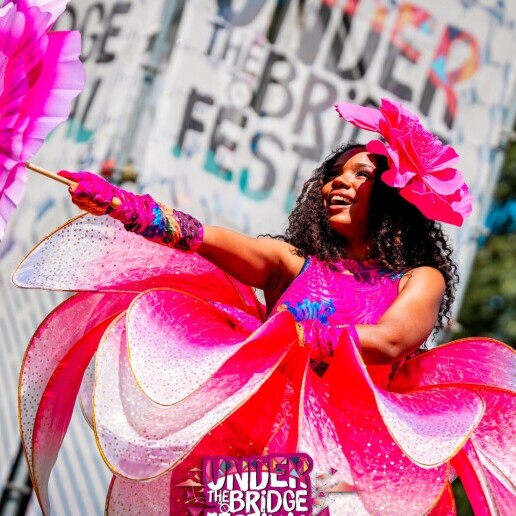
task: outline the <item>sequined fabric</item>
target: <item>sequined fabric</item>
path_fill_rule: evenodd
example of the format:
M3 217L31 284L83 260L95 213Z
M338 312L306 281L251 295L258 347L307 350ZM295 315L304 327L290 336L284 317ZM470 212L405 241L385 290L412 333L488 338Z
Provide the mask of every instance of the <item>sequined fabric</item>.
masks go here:
M476 514L516 514L514 450L516 357L513 349L490 339L467 339L447 344L404 361L390 381L363 365L353 324L376 322L397 296L400 273L346 260L333 267L311 258L266 318L252 291L197 255L188 255L150 242L125 230L119 222L105 217L82 216L69 222L38 245L17 269L13 280L21 287L79 291L45 318L28 347L21 370L19 393L20 426L35 489L44 512L50 512L47 483L78 394L85 416L92 424L99 450L114 476L106 501L108 514L200 514L203 508L198 469L204 456L247 456L302 451L314 459L314 514L349 515L444 515L456 513L449 481L459 473ZM324 371L314 366L314 360L325 363Z

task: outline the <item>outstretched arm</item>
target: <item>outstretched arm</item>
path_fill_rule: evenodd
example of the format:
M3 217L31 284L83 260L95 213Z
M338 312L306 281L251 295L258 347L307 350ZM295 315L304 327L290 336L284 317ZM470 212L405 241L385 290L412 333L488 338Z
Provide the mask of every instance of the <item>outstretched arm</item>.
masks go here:
M182 212L174 210L158 203L150 195L137 195L116 187L95 174L87 172L73 173L61 170L60 175L77 182L77 187L70 189L72 200L78 207L95 215L107 214L123 223L126 229L141 235L154 242L188 252L197 252L241 282L264 290L268 305L273 303L301 270L305 260L296 254L292 246L282 241L270 238L251 238L225 228L203 225L194 218ZM115 196L121 203L114 209L110 204Z
M401 291L394 302L375 325L355 325L359 337L364 361L368 364L385 364L395 362L417 350L429 335L434 327L445 291L445 282L441 273L436 268L424 266L417 268L410 272L400 285Z

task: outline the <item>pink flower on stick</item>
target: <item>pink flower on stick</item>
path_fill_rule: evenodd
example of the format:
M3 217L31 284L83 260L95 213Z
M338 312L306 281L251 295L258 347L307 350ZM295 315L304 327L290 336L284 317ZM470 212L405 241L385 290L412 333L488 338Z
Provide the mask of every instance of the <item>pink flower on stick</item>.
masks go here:
M418 117L403 107L399 102L382 99L379 109L365 107L346 102L340 103L335 106L339 115L358 128L379 133L385 141L373 140L366 144L366 148L370 153L387 156L389 169L382 174L382 180L389 186L400 189L400 195L417 207L427 218L455 225L460 226L471 211L471 197L461 172L454 167L459 157L453 147L444 144L433 134L423 127Z
M25 161L29 160L39 150L50 131L68 118L73 100L82 90L85 80L84 68L79 58L81 50L81 38L77 31L49 31L55 21L65 8L67 0L19 0L6 2L0 9L0 240L3 236L6 225L24 194L26 179Z

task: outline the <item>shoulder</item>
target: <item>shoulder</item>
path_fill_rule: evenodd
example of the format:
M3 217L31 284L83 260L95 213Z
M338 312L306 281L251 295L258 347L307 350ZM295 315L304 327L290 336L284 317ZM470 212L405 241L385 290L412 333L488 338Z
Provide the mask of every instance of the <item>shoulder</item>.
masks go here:
M400 293L406 290L415 291L428 291L428 293L434 293L441 296L444 295L446 284L444 277L438 269L430 266L420 266L406 272L400 280L399 287L399 293Z

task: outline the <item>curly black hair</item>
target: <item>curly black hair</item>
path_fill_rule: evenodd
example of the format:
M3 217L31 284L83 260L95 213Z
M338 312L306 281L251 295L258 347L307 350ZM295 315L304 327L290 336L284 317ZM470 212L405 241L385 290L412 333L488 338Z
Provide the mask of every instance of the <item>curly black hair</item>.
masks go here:
M458 279L457 267L452 258L452 251L439 223L428 219L413 205L401 197L398 190L388 186L381 179L381 173L387 169L387 159L382 156L375 156L377 165L371 197L368 223L370 239L370 249L368 259L374 260L387 269L398 272L406 272L418 266L431 266L442 272L446 285L445 294L441 304L436 324L436 331L444 326L445 320L449 321ZM334 164L342 153L353 148L364 147L360 144L351 143L342 145L329 155L306 182L288 219L288 226L284 235L278 237L294 246L298 255L303 257L314 256L329 263L336 262L346 256L347 240L330 227L321 191L328 178Z

